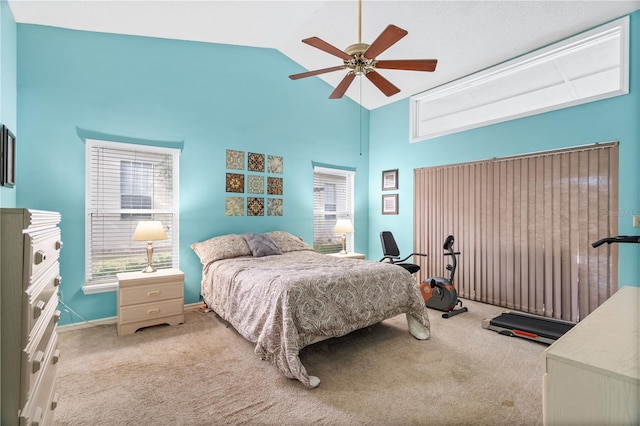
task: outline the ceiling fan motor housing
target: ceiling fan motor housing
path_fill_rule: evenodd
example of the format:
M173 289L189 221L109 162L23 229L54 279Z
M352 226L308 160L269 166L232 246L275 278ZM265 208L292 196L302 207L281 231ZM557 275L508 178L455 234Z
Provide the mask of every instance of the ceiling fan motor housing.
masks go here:
M344 61L345 66L351 69L356 75L365 74L374 69L376 61L374 59L370 59L363 56L364 52L368 49L370 45L365 43L358 43L348 46L344 51L353 58Z

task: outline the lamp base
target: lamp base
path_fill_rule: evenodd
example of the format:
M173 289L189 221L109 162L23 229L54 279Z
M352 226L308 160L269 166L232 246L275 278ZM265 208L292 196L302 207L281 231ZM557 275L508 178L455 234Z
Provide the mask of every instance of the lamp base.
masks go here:
M151 265L149 265L143 269L142 272L145 273L152 273L158 271Z
M153 248L152 241L147 241L147 258L148 264L147 262L147 267L142 270L143 273L151 273L156 272L156 268L153 267L152 264Z
M346 235L344 232L342 235L342 250L338 253L343 255L346 254L347 254L346 247Z

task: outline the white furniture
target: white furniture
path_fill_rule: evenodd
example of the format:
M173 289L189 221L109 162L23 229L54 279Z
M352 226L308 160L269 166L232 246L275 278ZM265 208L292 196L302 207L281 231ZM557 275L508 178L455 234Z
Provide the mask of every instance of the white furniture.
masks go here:
M116 275L119 282L118 301L117 332L119 336L135 333L139 328L162 324L176 325L184 322L184 273L175 267L170 269L161 269L151 273L137 272L120 273Z
M353 253L347 253L345 254L335 253L330 254L328 255L336 257L341 258L361 259L363 260L365 259L365 255L360 253L355 253L351 252Z
M56 226L60 221L60 213L23 209L10 209L2 208L0 220L0 239L1 251L0 276L1 280L0 291L2 321L0 325L1 333L1 425L49 425L53 423L53 413L57 403L57 395L55 391L55 379L59 354L56 328L59 319L57 287L61 281L59 273L59 253L62 246L60 229Z
M548 425L581 424L616 425L640 425L640 287L626 287L622 288L599 307L543 352L546 373L543 382L543 403L544 423Z

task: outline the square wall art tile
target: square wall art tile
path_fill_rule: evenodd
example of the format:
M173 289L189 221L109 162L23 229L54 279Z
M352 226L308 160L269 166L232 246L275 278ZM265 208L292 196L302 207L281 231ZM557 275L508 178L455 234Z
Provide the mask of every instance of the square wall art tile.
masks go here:
M263 172L265 171L265 154L249 153L248 156L248 171Z
M264 189L264 176L248 175L247 192L253 194L263 194L265 190Z
M267 180L267 193L271 195L283 195L283 179L278 177L268 177Z
M269 198L267 200L267 215L270 216L283 216L283 199Z
M236 173L226 173L226 192L244 193L244 179L245 175Z
M273 173L282 174L283 172L283 157L279 156L268 155L268 158L267 169L269 173Z
M226 197L226 216L244 216L244 197Z
M249 197L247 200L247 216L264 216L264 198Z
M244 170L245 166L245 153L242 151L231 150L227 149L226 152L226 168L229 169Z

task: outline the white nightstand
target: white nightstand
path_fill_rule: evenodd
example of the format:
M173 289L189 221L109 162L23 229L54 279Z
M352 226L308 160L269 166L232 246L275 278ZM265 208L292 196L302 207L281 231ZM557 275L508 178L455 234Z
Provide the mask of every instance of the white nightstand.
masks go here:
M334 253L328 255L340 258L344 258L359 259L363 260L365 259L365 255L360 253L357 253L351 252L346 254Z
M177 325L184 322L184 273L175 267L171 269L160 269L153 273L131 272L116 274L119 282L118 299L117 332L119 336L135 333L138 328L161 324Z

